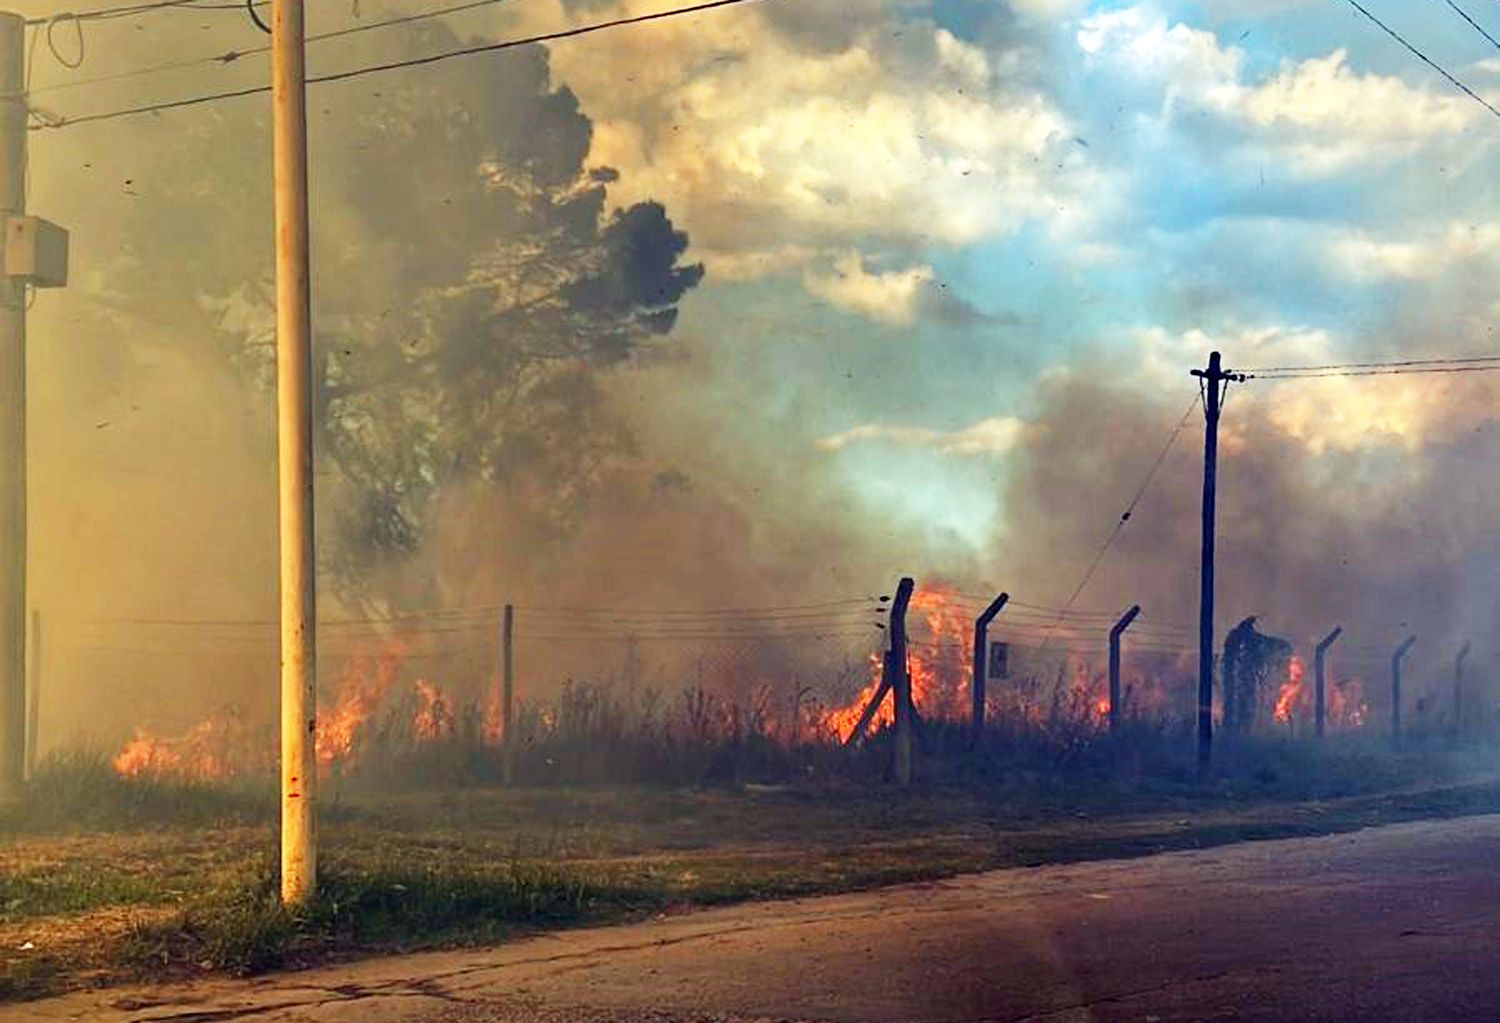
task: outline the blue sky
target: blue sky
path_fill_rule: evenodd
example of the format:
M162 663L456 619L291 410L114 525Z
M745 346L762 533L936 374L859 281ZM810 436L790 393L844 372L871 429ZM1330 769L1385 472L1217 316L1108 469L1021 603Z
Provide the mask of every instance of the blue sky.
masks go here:
M623 189L659 195L693 237L710 279L684 312L684 336L716 353L715 402L745 410L734 426L745 444L821 453L854 497L885 507L890 496L880 465L921 486L913 519L940 520L979 547L1005 524L997 479L1024 431L988 430L989 450L964 431L1001 419L1036 428L1038 384L1062 376L1103 373L1124 388L1155 389L1173 406L1192 391L1185 371L1214 346L1246 365L1425 350L1458 355L1484 345L1492 301L1484 292L1500 243L1493 214L1497 121L1343 2L1267 0L1082 4L1068 0L942 1L842 5L841 13L779 21L764 10L702 24L677 41L716 55L715 61L645 83L645 93L613 98L570 50L554 54L560 77L578 90L599 128L595 155L624 169ZM1441 2L1369 0L1369 9L1499 104L1500 53ZM1354 411L1324 425L1295 398L1280 417L1312 449L1383 449L1423 437L1431 418L1421 397L1402 399L1403 417ZM1467 0L1471 12L1500 34L1500 8ZM659 119L674 123L669 138L652 138L637 126Z

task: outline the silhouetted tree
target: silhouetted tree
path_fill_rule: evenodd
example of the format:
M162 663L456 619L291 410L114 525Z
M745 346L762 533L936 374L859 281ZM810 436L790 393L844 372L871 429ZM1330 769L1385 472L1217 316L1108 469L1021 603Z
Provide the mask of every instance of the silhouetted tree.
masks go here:
M610 210L606 194L617 172L587 165L593 127L570 90L551 85L546 50L539 48L380 81L373 97L355 87L325 87L312 93L311 167L321 567L346 596L359 598L376 568L412 555L427 539L438 494L468 484L504 486L529 536L562 536L609 466L630 455L631 438L605 402L600 378L673 330L679 300L702 279L702 267L682 262L688 241L655 201ZM112 289L133 318L172 324L172 332L214 335L242 372L268 386L273 376L274 285L272 276L265 104L216 106L211 116L180 118L167 149L140 171L139 233L154 240L149 261L126 249L109 266ZM415 54L455 42L450 30L434 22L410 33L405 47ZM385 593L398 602L431 602L432 593ZM351 38L351 62L371 42ZM158 129L143 121L137 141Z

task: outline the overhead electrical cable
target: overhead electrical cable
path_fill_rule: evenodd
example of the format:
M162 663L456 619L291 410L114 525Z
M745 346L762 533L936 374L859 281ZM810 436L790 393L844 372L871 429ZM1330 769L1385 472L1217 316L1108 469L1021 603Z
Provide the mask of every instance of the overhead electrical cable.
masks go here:
M1493 372L1500 371L1500 363L1492 364L1461 366L1434 366L1394 369L1373 369L1339 370L1293 373L1270 373L1246 374L1247 380L1295 380L1407 375L1444 375Z
M724 607L697 609L602 608L598 607L513 605L517 613L563 613L583 615L614 615L647 614L665 616L732 615L751 615L764 612L799 611L844 607L863 606L875 607L877 601L875 597L858 598L799 604L753 606L749 607Z
M539 626L556 628L577 625L600 627L684 627L698 625L765 625L808 626L826 622L846 624L873 614L879 605L874 597L794 605L703 609L568 608L544 609L511 605L521 622L535 620ZM394 626L413 632L491 628L506 605L485 605L398 613L379 617L324 618L319 625L336 627ZM108 618L85 624L139 627L208 628L275 628L279 624L273 619L166 619Z
M1102 544L1066 603L1063 612L1071 611L1078 598L1092 579L1103 560L1130 520L1146 494L1170 451L1185 428L1198 404L1196 398L1190 404L1168 436L1127 506ZM1053 628L1062 624L1063 618L1060 614ZM1047 641L1044 637L1043 648Z
M1371 12L1357 0L1345 0L1355 9L1421 61L1436 71L1455 87L1483 106L1492 114L1500 119L1500 110L1482 97L1466 84L1445 68L1429 57Z
M1485 29L1470 15L1453 0L1445 0L1448 6L1458 14L1477 32L1494 47L1500 50L1500 42Z
M1244 370L1247 374L1259 375L1364 369L1381 369L1415 367L1500 363L1500 355L1450 357L1381 361L1339 363L1315 365L1261 367Z
M231 49L221 53L57 83L30 90L33 95L74 89L99 84L210 65L226 66L246 58L270 53L271 46L264 44L241 49ZM469 0L464 3L414 13L380 21L366 23L309 35L305 41L310 44L441 17L497 4L513 2L513 0Z
M517 633L515 642L552 641L577 642L581 637L590 642L673 642L677 641L770 642L790 639L869 638L874 634L867 630L829 630L823 632L795 634L787 633L761 633L751 632L739 633L717 632L655 634L649 633L605 633L580 637L577 633L564 632L542 633Z
M81 11L67 10L48 15L26 18L24 24L28 26L43 25L61 20L87 21L110 20L139 16L145 14L178 10L203 11L224 11L243 12L245 5L241 3L204 3L199 0L152 0L152 2L141 2L113 7Z
M306 77L309 85L339 82L374 74L429 65L457 58L498 52L540 43L564 40L611 29L636 25L750 3L772 2L769 0L706 0L697 4L603 21L522 37L469 46L428 55ZM270 86L255 86L71 117L61 116L52 123L31 125L30 130L57 130L73 126L196 106L224 100L270 93Z

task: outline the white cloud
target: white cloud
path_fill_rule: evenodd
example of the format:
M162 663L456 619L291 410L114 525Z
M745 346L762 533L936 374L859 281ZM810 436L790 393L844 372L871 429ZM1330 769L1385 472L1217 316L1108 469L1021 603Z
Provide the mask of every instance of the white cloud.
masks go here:
M1226 368L1240 370L1260 367L1324 363L1330 361L1334 340L1327 331L1303 326L1262 325L1209 332L1199 327L1177 332L1159 326L1139 327L1128 331L1142 373L1164 384L1179 385L1188 378L1189 371L1206 365L1210 352L1221 351Z
M1161 119L1171 121L1184 110L1215 115L1273 161L1309 177L1327 175L1371 161L1385 161L1406 155L1435 140L1454 137L1473 124L1480 108L1466 97L1411 86L1399 77L1352 71L1345 50L1287 64L1259 82L1246 82L1244 51L1223 45L1213 32L1174 22L1148 4L1087 17L1076 34L1077 44L1090 60L1136 79L1152 82L1162 89Z
M816 445L823 450L837 451L858 443L881 442L902 446L930 448L941 453L968 456L994 455L1007 453L1015 448L1027 430L1026 422L1013 417L991 417L955 431L942 431L923 428L874 424L864 424L818 440Z
M862 257L855 251L839 257L831 272L825 274L808 270L804 272L804 285L809 293L841 308L856 312L881 322L898 325L907 325L914 321L924 289L931 284L934 275L931 266L920 265L898 270L872 272L866 268Z
M1205 11L1212 17L1241 19L1279 14L1325 2L1325 0L1204 0Z
M1383 377L1375 387L1369 378L1330 376L1296 380L1253 380L1237 386L1234 400L1242 410L1224 421L1222 441L1228 451L1245 442L1243 424L1257 417L1265 418L1313 452L1396 445L1413 451L1433 438L1453 432L1440 396L1452 382L1425 376ZM1210 351L1221 351L1226 369L1251 370L1273 367L1330 365L1350 362L1330 332L1319 329L1270 325L1212 332L1197 328L1175 333L1160 327L1139 328L1129 333L1140 353L1141 373L1153 383L1182 389L1191 369L1205 365Z
M1021 15L1045 21L1062 21L1077 15L1086 5L1086 0L1010 0L1010 7Z
M1487 258L1500 251L1500 222L1477 224L1453 223L1443 230L1413 239L1377 239L1365 232L1350 232L1334 238L1328 245L1330 260L1337 269L1348 277L1365 280L1429 280L1437 278L1464 264Z
M930 23L912 20L895 36L867 17L838 46L810 46L779 29L766 10L748 8L732 15L661 23L654 31L618 35L606 60L596 48L557 47L551 56L557 76L577 92L595 125L591 160L622 170L610 196L616 203L662 197L714 273L719 260L777 249L791 239L813 251L968 243L1013 232L1028 222L1044 222L1049 230L1071 229L1101 197L1109 195L1065 116L1040 91L1011 85L999 69L1005 54L986 51ZM625 0L620 11L645 10L644 0Z

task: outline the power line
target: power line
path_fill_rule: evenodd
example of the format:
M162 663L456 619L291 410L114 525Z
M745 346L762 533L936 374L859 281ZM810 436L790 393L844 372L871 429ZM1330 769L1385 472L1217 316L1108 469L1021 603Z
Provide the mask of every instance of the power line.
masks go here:
M1382 361L1338 363L1317 365L1261 367L1244 370L1248 374L1262 376L1275 373L1296 373L1364 369L1379 369L1436 366L1454 366L1474 364L1500 363L1500 355L1456 357L1438 357L1426 359L1409 359Z
M1024 607L1013 609L1007 607L1004 617L1007 621L1017 618L1039 618L1050 620L1060 617L1082 624L1089 624L1106 627L1111 625L1120 618L1122 611L1088 611L1066 610L1054 608L1039 608L1031 609ZM1165 627L1167 623L1156 623L1156 627Z
M1246 379L1275 380L1293 380L1405 375L1459 374L1492 372L1500 371L1500 363L1468 366L1437 366L1394 369L1370 369L1293 373L1275 373L1247 374Z
M1007 602L1004 614L1008 618L1016 614L1031 614L1040 613L1048 615L1063 614L1077 618L1096 618L1113 620L1119 616L1119 612L1111 610L1077 609L1064 609L1057 606L1028 602L1011 597ZM966 594L958 595L975 600L981 605L987 605L992 598Z
M280 625L275 619L151 619L122 617L100 619L83 623L91 625L110 625L143 627L219 628L240 627L272 628ZM459 617L461 613L450 611L427 611L393 615L379 618L354 618L320 619L318 625L325 627L363 627L385 625L397 625L434 619ZM487 626L489 621L475 623L474 627Z
M1493 46L1500 50L1500 43L1473 18L1453 0L1445 0L1448 6L1461 16L1471 26Z
M62 91L93 85L213 64L228 65L245 58L270 53L270 45L258 45L250 48L226 50L222 53L60 83L30 90L34 94ZM468 2L427 11L418 12L381 21L360 24L340 29L309 35L305 41L309 44L450 15L510 1L506 0L468 0Z
M1013 622L1019 619L1025 624L1039 618L1049 622L1060 619L1079 627L1093 627L1106 629L1120 618L1123 610L1065 608L1054 605L1034 603L1011 598L1007 603L1002 617L997 622ZM1197 627L1143 619L1131 630L1153 629L1191 631ZM955 594L962 597L987 603L989 599L973 594Z
M512 605L523 621L534 621L539 628L635 629L639 631L715 627L809 628L823 625L849 626L877 610L875 597L813 603L696 610L684 609L590 608L540 608ZM363 629L385 626L399 628L404 636L490 629L505 605L480 605L456 608L423 610L376 617L323 618L319 623L323 627ZM273 619L185 618L157 619L119 617L85 621L83 625L145 628L272 629L279 624Z
M755 632L644 633L607 632L583 635L573 632L539 633L517 632L516 643L548 641L567 642L618 642L622 643L641 642L710 641L763 642L782 641L790 639L874 638L870 630L827 630L820 632L797 633Z
M619 625L580 625L576 627L550 626L537 631L550 630L576 637L601 636L691 636L707 631L724 636L749 636L756 633L765 636L808 636L858 627L862 633L871 633L877 625L872 622L830 621L781 627L755 622L739 627L727 625L692 624L674 628L632 628ZM517 636L525 636L529 630L517 630Z
M1496 117L1500 119L1500 110L1481 97L1476 92L1450 72L1430 58L1373 14L1357 0L1346 0L1351 6L1424 63L1435 70L1457 88L1483 106Z
M743 4L770 0L706 0L693 5L615 19L524 37L471 46L420 57L366 66L306 78L308 84L334 83L373 74L428 65L456 58L503 51L524 46L567 39L615 28L630 26ZM270 93L270 86L254 86L69 118L61 117L50 123L31 125L30 130L53 130L78 125L195 106L223 100Z
M607 616L651 615L656 616L686 616L691 617L713 615L749 616L764 613L787 611L803 611L836 608L875 605L876 599L872 597L799 604L777 605L751 607L727 607L696 609L665 609L538 606L514 605L517 613L557 614Z
M243 12L246 4L236 3L201 3L197 0L154 0L154 2L143 2L87 11L64 11L49 15L25 19L24 25L35 26L64 21L84 21L111 20L177 9L185 9L197 11L226 11Z
M1101 563L1143 499L1170 451L1185 428L1199 402L1195 398L1188 406L1181 418L1171 431L1130 502L1098 550L1079 583L1070 596L1064 608L1065 612L1071 610L1075 602L1092 579ZM1054 626L1061 624L1061 614ZM1043 638L1042 646L1046 646L1047 638Z

